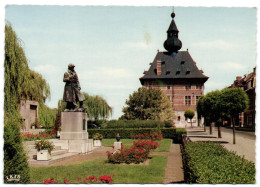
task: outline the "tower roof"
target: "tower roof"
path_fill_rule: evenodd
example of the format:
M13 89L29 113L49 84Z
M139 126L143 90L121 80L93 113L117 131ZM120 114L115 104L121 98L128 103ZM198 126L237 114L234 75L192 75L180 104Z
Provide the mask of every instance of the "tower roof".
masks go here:
M179 49L180 50L182 46L182 42L179 40L178 36L179 30L178 30L174 20L175 14L174 12L171 14L172 20L169 27L167 31L167 38L165 42L164 43L164 47L168 52L172 54L173 53L177 53Z
M195 60L194 62L188 51L180 51L174 56L173 56L166 52L158 52L148 71L144 72L146 74L140 78L141 84L144 84L144 81L147 80L163 79L164 80L175 80L186 79L184 80L199 79L203 83L207 81L208 77L203 74L201 70L200 71L196 65L196 64ZM157 62L161 62L161 74L157 76Z

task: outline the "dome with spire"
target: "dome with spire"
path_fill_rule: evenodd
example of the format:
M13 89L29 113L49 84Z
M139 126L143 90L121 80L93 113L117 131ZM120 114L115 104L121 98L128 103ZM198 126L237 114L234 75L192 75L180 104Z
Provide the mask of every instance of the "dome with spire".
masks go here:
M179 32L176 25L174 20L175 14L173 11L171 15L172 19L171 23L167 31L167 39L164 43L164 47L168 52L172 54L173 53L177 53L179 49L180 50L182 46L182 42L179 40L178 35Z

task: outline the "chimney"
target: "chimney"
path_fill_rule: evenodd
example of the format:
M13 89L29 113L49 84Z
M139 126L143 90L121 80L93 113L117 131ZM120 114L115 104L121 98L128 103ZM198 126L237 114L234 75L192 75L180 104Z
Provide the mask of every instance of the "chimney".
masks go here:
M162 71L161 72L161 67L162 61L158 60L157 63L157 76L160 76Z
M239 81L243 78L241 76L237 76L236 79L238 81Z

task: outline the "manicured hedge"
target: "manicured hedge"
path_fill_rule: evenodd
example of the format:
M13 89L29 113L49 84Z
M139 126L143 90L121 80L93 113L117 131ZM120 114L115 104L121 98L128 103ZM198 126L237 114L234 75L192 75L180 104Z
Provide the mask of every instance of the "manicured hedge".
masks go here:
M130 139L132 134L133 135L134 135L146 133L148 134L152 132L158 132L158 129L154 128L142 128L132 129L128 128L126 129L88 129L89 137L92 138L95 133L99 133L103 135L104 138L115 138L116 134L119 133L120 137L123 139ZM162 135L163 133L163 138L168 138L173 139L175 143L180 143L181 139L181 134L186 133L185 129L183 128L162 128L161 130L160 128Z
M102 127L106 129L111 129L128 128L157 128L159 126L161 128L166 127L170 127L174 124L171 122L167 122L152 120L111 120L102 124Z
M255 163L248 161L232 152L229 151L219 144L210 142L190 142L185 145L184 154L185 183L200 183L215 184L219 183L226 184L226 183L233 184L248 184L255 183Z

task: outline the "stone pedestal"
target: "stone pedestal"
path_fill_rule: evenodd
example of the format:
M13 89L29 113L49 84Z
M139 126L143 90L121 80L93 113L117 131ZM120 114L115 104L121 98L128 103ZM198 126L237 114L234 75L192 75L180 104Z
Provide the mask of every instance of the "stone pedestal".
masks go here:
M60 139L63 140L79 140L88 139L87 124L87 114L82 112L62 112L61 115L61 128Z
M85 153L90 152L92 151L93 147L91 143L91 140L88 139L87 124L87 114L82 112L62 112L61 115L61 125L60 140L67 140L68 142L68 148L69 152Z
M114 152L118 150L119 149L121 149L122 143L123 142L114 142Z

